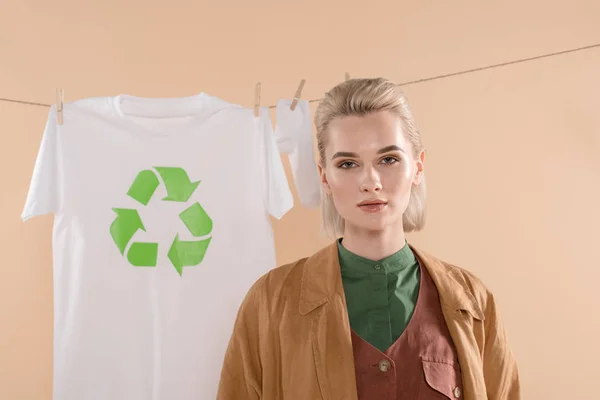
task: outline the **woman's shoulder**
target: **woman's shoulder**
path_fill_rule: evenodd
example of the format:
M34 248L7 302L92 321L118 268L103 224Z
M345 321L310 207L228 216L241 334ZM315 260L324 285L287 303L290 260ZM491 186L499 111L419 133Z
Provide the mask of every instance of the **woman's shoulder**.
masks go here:
M419 249L413 249L425 263L428 270L439 288L440 296L445 297L450 297L462 303L474 302L477 306L474 311L482 317L481 313L484 313L493 297L492 293L488 287L478 275L469 269L446 260L429 254ZM480 310L479 314L476 309Z
M307 256L283 264L273 268L258 278L250 288L247 293L245 303L251 302L256 306L262 307L267 306L271 308L275 305L299 297L300 294L304 263L311 257Z
M469 269L449 262L444 260L439 260L448 273L450 275L454 277L460 277L460 279L469 289L472 294L483 292L488 292L489 290L487 286L477 274Z
M437 274L453 277L465 282L469 287L475 290L487 289L482 280L473 272L469 269L458 265L443 258L433 255L430 253L419 248L412 246L411 247L413 251L425 264Z
M299 286L301 282L302 272L303 266L310 257L306 256L280 265L272 269L263 275L257 282L257 284L261 289L270 293L278 292L285 289L286 290L293 286Z

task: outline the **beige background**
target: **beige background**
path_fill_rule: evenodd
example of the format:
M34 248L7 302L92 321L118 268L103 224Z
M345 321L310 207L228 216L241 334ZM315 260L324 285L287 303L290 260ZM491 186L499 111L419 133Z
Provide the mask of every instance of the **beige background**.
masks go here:
M123 93L155 97L188 95L203 91L235 103L252 106L254 82L263 83L263 104L274 104L279 97L291 98L301 78L307 78L304 98L318 98L348 72L354 77L381 76L404 82L600 43L600 4L597 0L562 2L544 0L476 1L293 1L128 1L106 0L101 2L0 0L0 97L53 103L55 86L65 88L66 100ZM524 399L590 399L598 397L600 320L598 308L600 199L600 48L405 86L428 151L429 216L427 229L409 239L427 251L475 272L496 294L520 368ZM47 113L47 108L0 102L0 321L0 400L49 400L52 393L52 310L51 217L39 217L24 225L19 219ZM329 241L319 235L319 212L297 206L274 226L280 264L311 253Z

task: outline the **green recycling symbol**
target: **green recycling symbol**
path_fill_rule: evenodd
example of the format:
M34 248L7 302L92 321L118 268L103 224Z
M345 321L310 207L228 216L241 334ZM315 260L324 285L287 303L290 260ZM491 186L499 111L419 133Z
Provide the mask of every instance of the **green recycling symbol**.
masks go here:
M160 183L155 171L159 174L166 188L167 196L162 201L187 202L198 186L200 182L191 182L185 170L175 167L153 167L154 170L149 169L139 172L126 194L146 207ZM169 259L181 277L184 267L197 266L202 262L210 242L211 237L195 241L181 241L177 233L168 252ZM114 242L123 256L128 244L138 230L146 231L137 209L123 208L112 208L117 215L110 227L110 232ZM179 217L194 237L200 237L208 235L212 232L212 221L200 204L196 202L180 213ZM139 242L132 242L127 252L127 259L134 267L156 267L159 243Z

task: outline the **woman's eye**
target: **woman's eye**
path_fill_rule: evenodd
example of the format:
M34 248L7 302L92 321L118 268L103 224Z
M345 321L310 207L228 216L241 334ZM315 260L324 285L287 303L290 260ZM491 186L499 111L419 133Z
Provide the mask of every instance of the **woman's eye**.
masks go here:
M399 161L398 160L398 159L394 157L389 156L384 158L383 157L382 162L385 164L393 164Z
M352 168L355 164L354 162L350 161L344 161L337 166L344 169Z

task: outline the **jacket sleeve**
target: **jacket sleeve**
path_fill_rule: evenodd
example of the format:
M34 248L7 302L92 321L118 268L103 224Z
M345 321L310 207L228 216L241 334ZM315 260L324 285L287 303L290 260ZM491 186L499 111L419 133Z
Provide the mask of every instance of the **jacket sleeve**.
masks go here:
M261 383L262 379L262 374L259 350L259 323L258 302L261 279L249 290L238 311L232 334L225 354L218 389L217 400L236 400L240 399L257 400L261 399L262 395Z
M487 298L485 310L485 339L483 351L483 369L488 398L491 400L520 400L520 383L518 374L518 370L515 358L509 346L506 332L501 318L498 312L495 300L491 293L487 290Z

